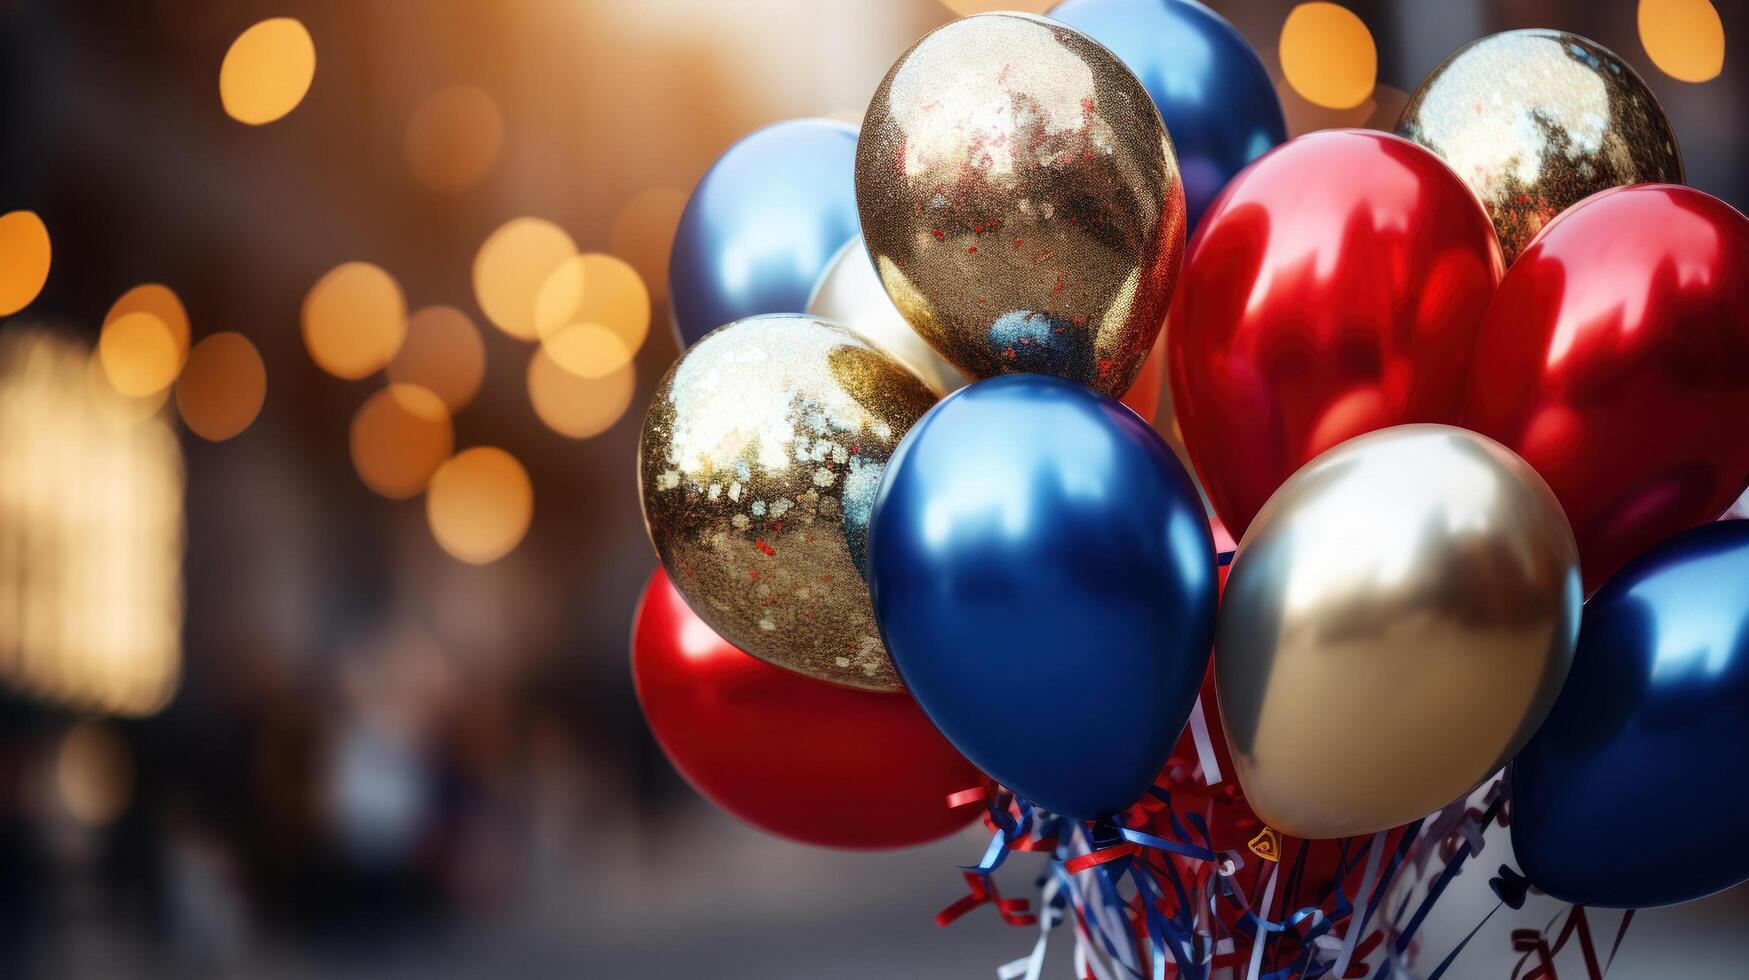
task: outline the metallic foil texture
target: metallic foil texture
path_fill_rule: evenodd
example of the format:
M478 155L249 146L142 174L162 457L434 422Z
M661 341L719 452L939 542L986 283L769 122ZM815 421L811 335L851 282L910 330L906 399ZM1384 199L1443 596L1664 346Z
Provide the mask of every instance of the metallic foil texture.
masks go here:
M1019 372L1051 374L1084 383L1115 398L1129 389L1163 321L1183 255L1186 213L1177 161L1159 115L1143 85L1110 51L1070 28L1036 16L992 12L955 21L920 39L890 70L866 111L856 158L857 203L870 257L890 297L922 338L970 379Z
M1418 424L1388 428L1349 440L1314 459L1290 478L1259 512L1240 544L1220 607L1214 660L1221 713L1246 800L1267 824L1290 835L1317 840L1371 833L1426 815L1466 793L1509 761L1545 719L1569 671L1579 622L1581 593L1575 541L1555 496L1530 466L1494 441L1453 426Z
M1484 37L1458 50L1428 76L1411 96L1396 132L1436 152L1475 191L1492 218L1508 266L1550 219L1587 196L1612 187L1638 183L1683 183L1683 169L1676 140L1663 111L1641 78L1613 52L1581 36L1550 30L1517 30Z
M868 591L859 570L865 553L869 512L886 462L906 431L937 400L924 382L894 359L844 327L801 314L777 314L744 319L712 332L688 349L661 381L646 415L639 448L639 487L648 529L664 566L689 605L716 632L753 656L819 679L870 690L902 689L878 634Z

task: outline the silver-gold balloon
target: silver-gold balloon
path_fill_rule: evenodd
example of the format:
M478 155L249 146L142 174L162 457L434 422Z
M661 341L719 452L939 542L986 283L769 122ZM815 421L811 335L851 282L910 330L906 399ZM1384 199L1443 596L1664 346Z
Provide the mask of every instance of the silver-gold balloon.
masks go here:
M857 204L870 257L892 301L925 340L970 379L1016 372L1046 373L1079 381L1116 398L1129 389L1160 328L1178 274L1187 222L1177 159L1147 90L1112 52L1066 26L1028 14L987 13L954 21L919 40L888 72L866 112L855 158Z
M1513 757L1546 716L1567 674L1578 629L1581 589L1575 540L1554 494L1528 464L1494 441L1455 427L1421 424L1384 429L1344 442L1310 461L1281 485L1252 522L1239 546L1221 604L1214 658L1221 713L1246 800L1267 824L1290 835L1316 839L1371 833L1426 815L1467 792Z
M816 678L863 689L902 689L881 642L861 572L870 510L885 464L905 433L937 400L924 383L892 357L843 327L801 314L778 314L741 320L713 331L687 350L660 383L644 420L639 449L639 487L648 529L665 569L688 603L711 628L751 655Z
M965 385L967 380L950 364L943 359L918 335L891 301L869 261L862 237L858 235L845 244L827 265L826 270L814 287L807 305L807 312L848 327L887 351L913 370L939 395L945 395Z
M1611 50L1580 36L1551 30L1516 30L1481 38L1458 50L1430 74L1413 93L1397 125L1397 133L1434 151L1477 193L1492 219L1508 265L1539 231L1559 213L1589 195L1615 186L1648 182L1682 183L1683 170L1677 143L1666 116L1643 80Z

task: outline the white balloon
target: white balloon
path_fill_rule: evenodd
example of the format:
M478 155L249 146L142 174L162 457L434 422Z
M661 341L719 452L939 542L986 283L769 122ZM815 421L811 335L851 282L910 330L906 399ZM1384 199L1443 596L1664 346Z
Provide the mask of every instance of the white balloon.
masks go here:
M845 244L835 255L814 287L807 306L807 313L837 322L848 327L894 356L915 372L940 396L966 385L967 381L955 368L937 354L912 328L889 298L867 255L862 236L858 235Z

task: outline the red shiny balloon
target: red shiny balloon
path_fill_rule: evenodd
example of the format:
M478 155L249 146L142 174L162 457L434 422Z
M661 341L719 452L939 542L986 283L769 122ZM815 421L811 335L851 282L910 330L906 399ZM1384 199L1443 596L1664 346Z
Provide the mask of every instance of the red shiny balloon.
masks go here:
M1456 422L1461 414L1472 347L1491 293L1502 275L1501 253L1487 215L1469 189L1433 153L1380 131L1319 131L1288 142L1263 156L1235 177L1202 218L1171 309L1168 360L1174 405L1190 457L1216 511L1238 537L1277 486L1308 460L1344 440L1372 430L1409 422Z
M1741 431L1749 403L1749 219L1711 195L1683 186L1649 184L1612 189L1586 199L1551 222L1519 257L1497 290L1482 327L1464 424L1505 444L1533 466L1557 494L1574 530L1588 593L1635 554L1676 532L1718 518L1749 484L1749 441Z
M1166 346L1163 335L1156 340L1143 362L1140 372L1128 391L1124 393L1120 400L1140 417L1151 424L1157 419L1165 376Z
M896 848L924 843L958 831L982 813L980 806L947 807L947 795L981 785L984 777L937 732L908 695L862 691L825 683L760 661L723 640L689 609L663 570L655 570L633 622L632 655L634 683L649 726L669 759L698 791L727 812L763 831L809 844L854 849Z

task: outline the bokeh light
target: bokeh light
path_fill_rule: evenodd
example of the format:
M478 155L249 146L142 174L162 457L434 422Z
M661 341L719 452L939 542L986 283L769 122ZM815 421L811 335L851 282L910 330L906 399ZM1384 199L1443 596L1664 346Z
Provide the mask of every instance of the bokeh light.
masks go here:
M570 235L552 222L532 217L512 219L494 231L482 245L475 258L472 277L476 300L488 319L506 333L519 339L536 340L539 336L536 320L536 297L550 276L578 252Z
M62 739L55 758L55 780L57 793L65 809L75 822L90 828L100 828L111 824L125 811L133 796L135 773L133 755L127 744L112 727L96 722L84 722L70 729Z
M592 380L602 378L619 370L631 362L633 354L614 331L597 323L583 322L572 324L543 339L542 350L560 367L585 379Z
M433 536L446 552L467 563L486 564L512 551L527 532L532 517L533 491L526 471L512 455L497 447L474 447L458 453L443 464L431 480L426 499L428 520Z
M316 54L313 40L304 25L294 18L280 17L257 22L237 37L228 50L221 65L219 82L222 105L231 118L250 125L261 125L285 117L303 100L312 83L316 65Z
M1647 55L1660 70L1677 80L1694 83L1706 82L1718 76L1724 67L1725 37L1720 15L1709 0L1640 0L1637 12L1638 32Z
M189 317L179 296L166 285L154 282L141 284L122 294L109 309L104 320L105 327L115 320L130 313L141 312L150 314L158 319L169 329L177 349L177 357L179 364L188 355L191 333Z
M453 413L468 405L478 392L485 370L485 347L478 330L465 312L448 306L429 306L414 312L409 319L406 339L387 369L389 379L394 382L418 385L435 393Z
M26 307L37 297L45 283L50 269L52 248L46 225L34 211L16 210L0 215L0 316L10 315Z
M636 385L635 369L629 363L599 379L586 379L557 364L545 350L539 350L531 359L527 374L527 387L530 400L537 417L552 430L567 437L582 439L594 436L613 426L626 412L632 401Z
M409 118L405 135L408 164L416 180L427 188L446 193L461 192L481 181L496 165L503 142L503 123L499 109L490 95L476 86L458 85L439 90L422 101Z
M0 680L29 696L85 711L145 716L159 710L174 693L180 669L183 628L183 469L179 440L162 415L135 413L134 404L112 390L94 350L54 331L10 324L0 332Z
M1377 51L1371 32L1356 14L1332 2L1299 3L1288 15L1279 37L1279 56L1283 74L1294 90L1313 104L1334 109L1350 109L1366 101L1373 91L1377 74Z
M254 345L240 333L223 332L205 338L191 350L175 388L176 403L183 422L196 434L213 442L229 439L245 430L258 416L266 397L266 374L264 364Z
M343 379L358 380L384 367L398 352L406 336L406 306L401 288L388 272L368 262L346 262L327 273L312 286L303 305L302 318L303 339L312 359L327 372Z
M606 376L633 358L647 337L651 312L649 294L634 268L614 256L598 253L586 253L565 261L550 275L537 294L536 323L543 347L557 364L590 379Z
M350 428L349 443L353 464L362 481L376 493L391 499L408 499L425 490L435 470L452 453L454 441L452 419L442 400L427 388L406 384L392 384L368 397L355 415Z
M123 314L105 324L100 337L98 351L106 377L117 392L130 397L143 397L163 391L175 380L182 365L176 337L171 328L156 315L142 310Z
M647 188L633 196L616 213L609 233L612 251L622 257L641 275L652 293L662 295L666 293L669 260L674 237L687 200L684 192L670 187Z

